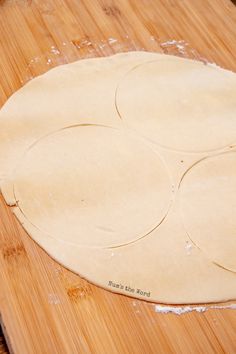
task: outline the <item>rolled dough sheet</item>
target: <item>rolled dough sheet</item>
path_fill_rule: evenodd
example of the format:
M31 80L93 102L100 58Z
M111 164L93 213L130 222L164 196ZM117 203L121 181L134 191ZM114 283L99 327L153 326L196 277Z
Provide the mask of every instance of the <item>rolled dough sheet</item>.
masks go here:
M32 81L12 97L0 113L0 153L1 171L0 188L7 202L30 236L54 258L67 267L94 283L112 291L152 301L167 303L201 303L236 299L236 278L234 253L231 248L235 246L231 231L235 226L231 218L235 211L235 186L236 172L233 165L235 153L235 74L221 69L184 59L150 53L128 53L108 58L87 60L59 67ZM204 184L209 185L202 201L201 192ZM160 96L158 112L156 102L157 87ZM221 210L217 195L227 207ZM211 128L207 140L203 127ZM134 100L141 110L133 110ZM206 99L212 106L207 110ZM214 221L215 210L219 220ZM211 225L206 231L207 219ZM183 102L185 92L188 100ZM137 88L140 78L142 86ZM201 215L196 221L195 215Z

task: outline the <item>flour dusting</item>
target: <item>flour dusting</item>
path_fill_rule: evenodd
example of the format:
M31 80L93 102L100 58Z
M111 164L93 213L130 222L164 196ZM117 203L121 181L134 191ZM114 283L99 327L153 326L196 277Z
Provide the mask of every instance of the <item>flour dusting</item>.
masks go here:
M188 241L186 241L185 248L187 252L188 256L189 254L190 256L191 252L193 245Z
M49 304L57 305L60 304L61 301L60 300L58 295L54 293L49 293L48 296L48 300Z
M205 312L210 309L235 309L236 311L236 304L233 304L229 305L221 305L201 306L187 306L179 307L171 306L155 305L155 312L167 314L168 313L173 313L179 315L195 311L201 313L201 312Z

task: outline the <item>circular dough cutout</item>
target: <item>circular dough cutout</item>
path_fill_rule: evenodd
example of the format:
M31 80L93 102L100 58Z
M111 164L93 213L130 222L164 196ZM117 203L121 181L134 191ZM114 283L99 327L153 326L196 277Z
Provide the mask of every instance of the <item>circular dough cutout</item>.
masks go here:
M144 236L157 226L161 222L168 212L172 196L170 179L166 168L158 154L151 149L148 144L137 138L115 129L101 126L87 125L68 128L49 135L38 141L27 151L14 174L14 192L20 210L31 223L49 236L67 242L78 245L96 247L112 247L130 243Z
M180 188L181 208L184 225L189 236L194 243L207 254L210 259L219 265L231 271L236 271L236 152L222 154L204 159L195 165L188 171L184 177Z
M142 64L129 71L118 86L116 94L116 106L121 119L130 127L160 145L167 148L180 151L193 152L213 151L233 143L236 139L236 132L235 128L236 122L236 75L232 72L191 60L176 58L170 60L158 60Z

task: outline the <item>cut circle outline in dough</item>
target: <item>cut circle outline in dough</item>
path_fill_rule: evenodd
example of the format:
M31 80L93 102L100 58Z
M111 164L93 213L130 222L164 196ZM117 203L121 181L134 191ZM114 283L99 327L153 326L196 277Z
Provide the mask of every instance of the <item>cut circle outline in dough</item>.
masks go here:
M171 178L163 160L155 150L153 150L150 144L142 139L124 131L111 127L89 124L84 124L80 125L74 125L49 134L45 137L40 139L31 146L24 155L14 172L13 191L17 206L25 216L34 226L48 235L55 235L63 240L63 233L66 235L67 224L70 224L71 239L66 236L66 242L77 244L75 233L82 229L84 235L93 234L93 238L88 242L81 236L83 242L79 245L84 245L96 248L97 247L113 248L132 243L148 235L161 224L166 217L172 204L173 192L172 187ZM117 167L121 166L123 174L128 178L126 182L129 183L127 191L130 195L131 199L122 196L122 206L118 200L115 210L109 212L110 206L106 204L109 193L113 193L114 199L119 188L110 189L108 193L105 188L101 195L105 202L104 203L107 217L105 217L101 208L101 226L98 227L100 220L98 216L101 206L96 198L92 203L98 203L96 210L91 206L91 210L87 212L88 205L83 206L79 205L80 210L76 211L76 207L64 193L61 202L64 206L66 202L68 212L54 215L56 206L55 204L60 205L58 201L61 191L48 189L48 193L44 191L45 183L49 183L50 175L56 172L60 173L61 163L62 165L63 154L69 154L63 139L60 143L64 150L58 153L59 147L55 151L54 141L59 137L68 134L67 143L72 144L69 148L74 147L78 148L78 144L85 138L80 135L78 141L75 135L67 133L76 130L76 128L84 129L89 128L100 129L99 133L92 134L92 139L97 139L95 144L91 139L83 142L90 150L90 154L95 153L102 158L94 158L85 154L92 162L98 172L95 173L93 182L100 180L99 190L103 189L104 180L109 183L104 174L99 177L100 169L100 164L107 160L106 154L112 149L113 157L117 154L118 158ZM120 207L125 210L123 216L124 220L123 224L124 230L117 232L110 226L104 226L105 218L108 220L118 213L119 224L123 225L120 220L121 214ZM71 150L72 154L67 156L66 159L73 159L73 165L68 164L67 168L71 172L77 161L76 153ZM57 188L53 186L63 186L62 194L65 188L62 182L67 183L66 178L63 174L62 181L57 180L50 185L50 188ZM119 177L111 170L109 170L109 162L106 167L113 178L117 179L118 183L123 183L123 176ZM88 214L93 216L96 221L96 228L90 230ZM110 130L109 134L113 135L110 142L113 145L107 146L106 135L101 130ZM80 157L83 161L83 171L91 169L92 164L87 164L86 157ZM39 178L39 173L41 187L37 196L37 187L31 178ZM90 189L93 187L81 184L87 191L88 195L93 199ZM44 165L43 158L47 153L47 168L40 169ZM64 224L54 220L60 220L66 214L69 219L65 219ZM137 170L134 175L130 174L128 170L133 168ZM137 192L141 192L140 197L133 188L137 182ZM50 209L51 215L46 215L46 206ZM42 143L43 149L42 152L36 148ZM78 182L74 180L72 175L72 181L74 188ZM82 183L86 183L78 172L77 178L81 178ZM107 151L101 152L102 143ZM80 218L80 214L84 213L85 221ZM139 220L139 225L135 225L134 220ZM80 197L82 201L87 201L86 197ZM57 150L58 160L53 153ZM139 158L143 165L138 166ZM140 206L137 207L136 201L140 201ZM75 214L70 221L68 221L73 213ZM104 237L104 232L111 235ZM126 161L125 153L130 160ZM49 156L51 148L53 156ZM121 144L123 145L121 150L118 151ZM152 188L154 182L157 188ZM35 148L36 154L31 153ZM137 157L134 152L137 148ZM111 242L110 237L116 240ZM33 207L31 199L35 202ZM45 176L43 176L44 171L47 171ZM126 215L131 209L131 214ZM159 188L158 184L158 180L161 184ZM45 229L45 223L49 228ZM121 159L118 155L123 154ZM130 200L133 205L129 206ZM141 215L138 219L136 214ZM74 222L80 219L77 224ZM86 178L90 178L89 173ZM74 189L74 193L79 192ZM115 239L119 236L119 241ZM99 196L101 194L96 190ZM65 164L67 160L63 160ZM37 167L39 163L41 167ZM42 197L40 193L44 193ZM68 204L72 203L72 207ZM43 145L46 144L46 149ZM49 208L54 208L53 211Z
M236 151L233 150L222 153L208 156L198 161L185 172L179 186L180 213L183 224L187 234L190 239L199 249L203 251L212 262L226 270L236 273L236 238L235 234L236 226L235 218L236 208L236 180L235 176L236 162Z
M198 61L181 58L170 58L166 61L154 60L136 65L123 76L116 89L115 96L115 106L119 117L127 126L163 148L177 152L198 153L212 152L223 149L235 143L236 137L234 126L236 122L235 114L231 108L235 108L236 77L233 72Z

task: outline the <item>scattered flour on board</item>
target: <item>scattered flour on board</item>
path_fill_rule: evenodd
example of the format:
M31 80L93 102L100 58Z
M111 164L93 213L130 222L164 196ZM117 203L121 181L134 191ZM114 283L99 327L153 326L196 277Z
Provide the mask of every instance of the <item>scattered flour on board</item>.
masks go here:
M55 305L60 304L61 301L60 300L58 295L54 293L49 293L48 296L48 302L51 304Z
M155 312L167 314L168 313L173 313L179 315L186 313L195 311L201 313L199 312L204 312L210 309L235 309L236 311L236 304L232 304L230 305L221 305L201 306L187 306L179 307L171 306L155 305Z

